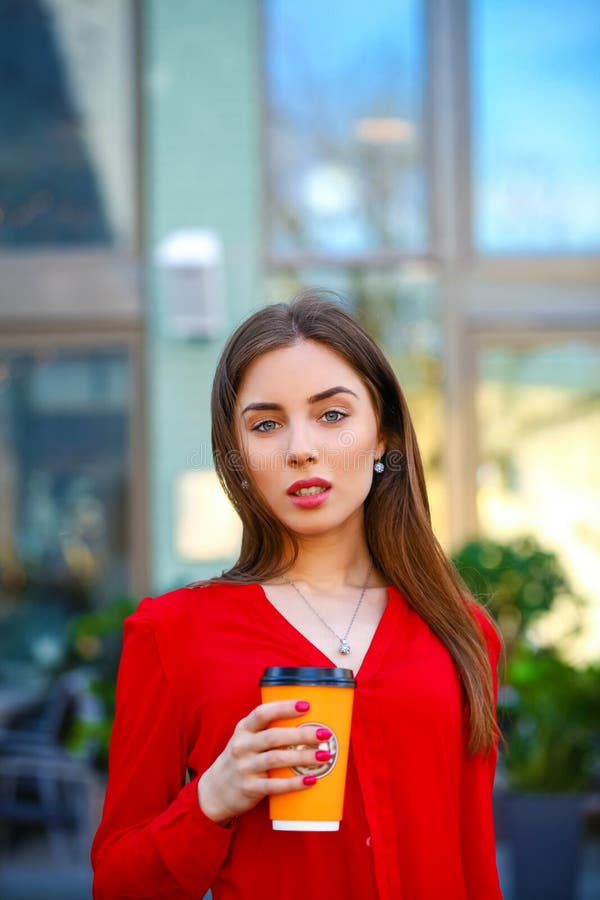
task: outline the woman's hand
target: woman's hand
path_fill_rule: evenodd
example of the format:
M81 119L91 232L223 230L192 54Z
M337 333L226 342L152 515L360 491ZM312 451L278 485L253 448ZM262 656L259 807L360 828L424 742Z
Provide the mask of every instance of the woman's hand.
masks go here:
M310 705L304 701L285 700L265 703L254 708L246 717L239 721L228 744L209 769L204 772L198 783L198 801L205 815L219 824L226 825L236 816L252 808L265 796L307 789L315 781L314 776L269 777L267 771L285 767L317 765L325 759L324 750L318 751L318 744L332 735L326 729L311 727L268 727L272 721L304 715ZM312 749L286 749L300 744L307 745ZM321 757L314 756L317 751Z

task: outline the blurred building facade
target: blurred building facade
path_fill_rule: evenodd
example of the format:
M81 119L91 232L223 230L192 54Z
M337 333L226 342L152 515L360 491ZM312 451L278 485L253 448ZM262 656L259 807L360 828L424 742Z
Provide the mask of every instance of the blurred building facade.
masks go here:
M244 316L264 303L288 299L303 285L339 290L390 357L409 398L424 455L436 531L449 551L477 532L502 540L529 533L560 554L575 589L589 599L586 631L569 650L574 659L600 654L600 530L600 255L600 7L590 0L524 4L495 0L375 0L369 4L239 0L219 4L201 0L0 0L0 655L5 686L60 666L70 617L125 594L138 598L223 570L234 558L240 530L216 483L211 464L209 398L212 374L225 337Z

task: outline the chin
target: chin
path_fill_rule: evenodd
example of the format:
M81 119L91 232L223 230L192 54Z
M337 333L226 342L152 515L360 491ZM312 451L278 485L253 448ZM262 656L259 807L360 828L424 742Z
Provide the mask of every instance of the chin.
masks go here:
M361 514L362 506L357 509L348 510L345 514L333 516L318 515L312 516L286 523L291 530L300 535L310 536L328 533L344 527L354 520L356 516Z

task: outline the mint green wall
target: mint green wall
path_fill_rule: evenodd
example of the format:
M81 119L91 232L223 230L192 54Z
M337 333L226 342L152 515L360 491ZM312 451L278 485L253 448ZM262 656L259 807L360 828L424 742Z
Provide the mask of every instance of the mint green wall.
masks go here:
M227 332L259 303L261 241L260 80L260 6L259 0L147 0L143 4L144 215L146 232L146 257L150 262L157 243L173 229L184 227L210 227L219 233L224 244L226 288L229 314ZM226 335L215 341L180 341L161 334L158 314L161 285L149 263L147 288L148 304L147 366L150 517L150 587L156 593L221 570L230 560L205 566L184 564L176 558L173 545L175 476L201 459L210 464L209 392L215 365Z

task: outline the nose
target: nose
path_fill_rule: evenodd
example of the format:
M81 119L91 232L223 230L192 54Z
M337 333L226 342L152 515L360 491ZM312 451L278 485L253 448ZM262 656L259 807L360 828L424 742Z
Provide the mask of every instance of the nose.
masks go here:
M309 462L314 462L318 460L318 452L315 448L311 450L303 451L288 451L286 454L286 464L294 468L297 468L302 466Z
M294 468L301 467L310 462L314 462L318 460L319 454L317 449L309 447L309 441L305 433L296 431L295 434L291 432L286 455L286 464Z

